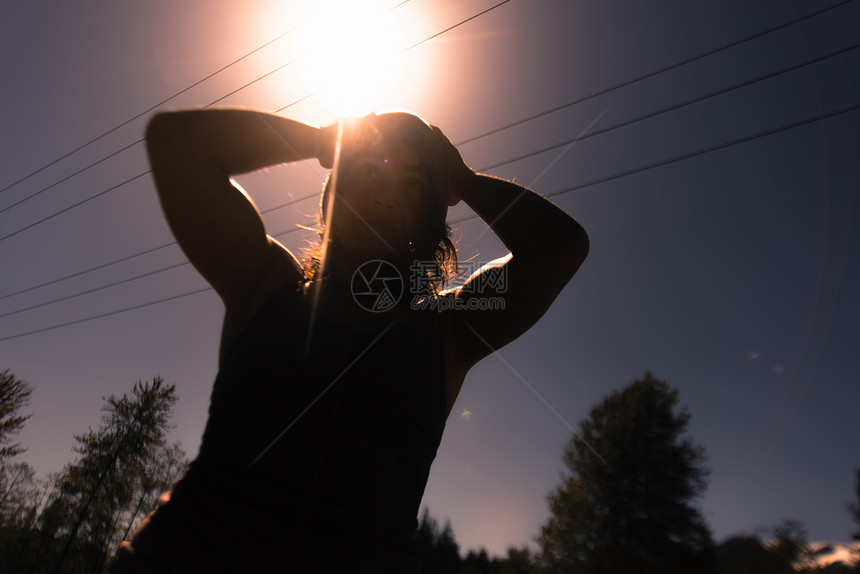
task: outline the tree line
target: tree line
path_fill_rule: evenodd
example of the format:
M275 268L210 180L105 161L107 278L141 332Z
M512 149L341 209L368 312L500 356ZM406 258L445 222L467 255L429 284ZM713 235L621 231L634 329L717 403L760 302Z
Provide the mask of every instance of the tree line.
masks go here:
M29 404L32 387L6 370L0 373L0 493L0 571L17 573L106 572L121 541L129 539L138 523L155 505L158 498L185 472L188 462L181 445L166 443L170 417L177 398L174 387L157 377L150 382L137 382L128 395L104 397L100 426L74 437L76 458L59 472L39 479L26 462L12 462L12 458L25 450L11 439L31 416L19 412Z
M629 573L776 574L802 572L860 572L860 566L838 564L818 568L801 522L787 520L764 534L740 535L716 544L696 502L704 494L708 480L705 450L686 436L692 413L679 405L679 391L648 373L619 391L613 392L592 408L564 449L563 460L567 470L559 486L546 498L552 514L535 539L539 549L509 548L505 557L489 557L485 549L462 555L450 522L441 527L425 507L414 539L424 574L602 574ZM12 439L31 416L23 413L32 392L30 385L7 370L0 372L0 568L4 572L107 572L119 543L130 538L140 521L187 468L188 460L180 444L166 442L176 397L175 388L156 376L151 382L137 382L128 395L105 397L99 428L74 437L76 460L46 478L37 478L30 465L12 460L26 450ZM847 507L860 528L860 469L857 473L857 503ZM860 529L852 536L860 541Z
M434 543L423 543L423 572L438 574L687 574L794 574L800 572L860 572L860 565L835 564L819 568L802 523L789 519L762 533L735 536L716 545L709 528L695 502L704 494L709 476L704 448L686 436L692 413L679 405L679 391L648 373L619 391L613 392L592 408L564 449L563 460L567 470L562 482L547 498L551 515L536 538L539 550L509 548L507 558L488 560L485 553L470 553L458 562L450 558L457 545L450 524L443 530L422 516L422 529L432 531ZM848 509L860 527L860 505L851 504ZM860 502L860 469L857 473L857 497ZM860 530L852 538L860 541Z

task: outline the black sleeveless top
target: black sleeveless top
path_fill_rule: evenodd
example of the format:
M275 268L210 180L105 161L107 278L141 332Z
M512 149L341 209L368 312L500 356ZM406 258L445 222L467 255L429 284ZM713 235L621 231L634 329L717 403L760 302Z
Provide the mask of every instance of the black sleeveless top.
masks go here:
M196 556L176 557L187 566L217 571L298 572L408 572L418 570L411 548L420 502L445 424L446 406L443 356L438 334L420 311L409 325L374 331L353 330L316 315L308 342L311 304L300 287L279 290L266 302L227 355L213 386L208 420L198 456L184 479L177 484L169 503L160 508L147 528L156 528L161 513L161 522L172 522L160 537L164 546L168 531L184 531L183 542L173 546L197 546ZM131 545L140 552L137 536Z

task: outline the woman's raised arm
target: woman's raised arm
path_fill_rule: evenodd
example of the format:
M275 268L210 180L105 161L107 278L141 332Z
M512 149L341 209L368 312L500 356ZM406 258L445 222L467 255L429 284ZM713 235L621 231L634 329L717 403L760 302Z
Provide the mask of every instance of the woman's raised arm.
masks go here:
M228 308L246 305L260 289L269 289L268 284L300 277L300 269L293 256L266 234L260 215L250 198L231 180L231 176L286 162L317 158L327 167L331 165L333 142L331 128L321 129L276 115L249 110L232 108L165 112L153 116L146 130L146 145L159 198L170 228L190 261L223 299Z
M438 131L439 136L448 149L447 161L450 187L454 195L449 202L463 201L486 222L511 253L490 263L473 275L455 295L465 303L456 307L457 345L462 361L470 365L521 335L541 317L582 264L590 250L587 233L572 217L540 195L516 183L474 172L467 167L452 144ZM496 298L496 305L468 305L468 298Z

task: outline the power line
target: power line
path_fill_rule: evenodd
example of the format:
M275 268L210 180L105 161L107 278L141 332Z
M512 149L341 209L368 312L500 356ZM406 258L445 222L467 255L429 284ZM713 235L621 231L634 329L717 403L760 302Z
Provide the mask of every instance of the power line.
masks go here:
M779 70L758 76L754 78L665 108L636 117L602 129L591 132L574 140L569 140L490 165L477 170L483 172L571 144L574 141L579 141L602 134L694 104L739 89L822 61L845 53L858 48L860 43L849 47L793 65L787 66ZM0 315L0 318L10 315L33 309L124 283L131 280L125 280L89 290L75 295L71 295ZM299 202L318 197L319 193L315 192L306 196L294 199L262 211L263 215ZM137 276L136 278L143 278L177 267L174 265ZM36 287L22 290L0 297L0 299L25 292L45 285L43 284ZM68 277L78 276L90 270L74 274ZM119 260L124 261L135 256L130 256ZM107 266L111 264L104 264L92 270ZM174 242L155 249L175 244ZM45 284L59 282L59 279ZM140 254L144 254L154 250L149 250ZM284 233L290 233L296 229Z
M82 173L96 166L126 150L144 142L146 138L141 138L118 150L87 165L71 174L24 197L0 210L1 214ZM266 73L250 81L203 106L205 108L210 107L284 69L299 60L301 58L296 58L278 66ZM62 159L74 153L132 121L153 110L191 88L189 87L152 107L117 127L94 139L66 155ZM299 99L279 109L281 111L318 94L319 90ZM386 11L390 11L411 0L405 0ZM280 38L303 26L299 25L288 32L278 37ZM235 61L234 63L263 48L262 47ZM232 63L221 69L222 71L230 67ZM43 168L29 175L34 175L45 168ZM276 40L272 40L263 46L264 47ZM206 79L210 78L218 72L209 75ZM205 80L204 79L190 87L195 86ZM57 160L47 166L53 165Z
M848 4L855 0L843 0L843 1L775 26L720 47L709 50L660 69L560 105L458 142L457 146L473 142L508 129L587 101L668 71L672 70L772 33ZM0 190L0 193L109 134L130 122L153 110L174 98L299 28L302 24L272 40L194 84L139 114L127 121L18 181ZM0 210L0 214L95 166L125 150L145 141L140 139L119 150L90 164L68 176ZM508 2L505 0L473 16L403 49L402 53L418 46L492 10ZM204 106L208 107L221 101L295 62L295 59L255 79ZM277 114L321 92L320 90L275 110ZM392 11L410 0L405 0L387 10Z
M201 84L254 54L298 29L298 26L265 43L257 48L213 72L172 95L90 140L28 174L0 189L0 194L80 151L134 121L142 117ZM140 142L134 142L133 146Z
M6 298L56 283L122 262L132 259L175 244L175 241L167 244L140 252L111 262L99 265L95 267L56 279L0 296L0 300ZM3 237L0 237L0 241L33 227L67 211L85 203L115 189L120 186L151 173L150 169L133 177L118 185L112 187L90 198L77 203L61 211L46 217L25 227ZM460 26L509 2L511 0L504 0L487 9L480 12L447 28L401 50L401 54L426 42ZM224 67L220 70L210 75L191 86L125 122L126 124L132 121L153 110L164 103L220 72L227 69L232 65L256 52L298 28L298 26L292 30L274 39L239 59ZM306 199L317 196L319 194L314 194L288 202L271 209L261 212L265 214L278 208L279 209ZM319 93L319 91L308 95L282 107L276 111L279 112ZM56 185L99 163L108 158L104 158L95 163L50 186ZM252 84L251 82L231 92L227 95L212 102L208 105L212 105L223 99ZM111 157L124 150L143 141L141 139L107 157ZM390 8L388 11L398 8L410 0L405 0ZM107 132L88 143L83 145L79 150L111 132ZM110 131L114 131L125 124L122 124ZM7 209L22 202L20 201L15 204L6 208ZM71 154L78 150L72 150L67 156ZM9 188L3 188L1 192ZM41 193L44 189L36 193ZM64 158L60 158L54 162ZM25 198L23 201L30 198Z
M128 179L121 183L99 193L93 196L45 217L27 226L0 238L0 242L19 233L45 222L70 210L103 195L137 179L151 173L151 170L146 170ZM58 184L63 182L97 165L121 152L145 141L145 138L142 138L113 153L90 164L55 183L45 187L0 211L0 214L9 209L34 197ZM279 111L284 110L316 94L311 94L282 107ZM244 88L253 83L251 82L242 87ZM226 97L240 90L235 90ZM213 104L208 104L206 107Z
M217 70L148 108L92 139L82 144L61 156L0 189L0 194L78 152L101 139L162 106L170 101L196 87L283 38L302 27L304 23L300 24L268 41L240 57L223 66ZM392 11L411 0L403 0L386 11Z
M664 166L695 157L779 133L815 122L821 121L860 109L860 102L834 111L759 132L755 134L738 138L719 144L714 145L698 150L679 155L669 159L654 162L635 168L623 171L613 175L595 179L587 182L563 189L548 193L547 197L559 195L617 179L630 175Z
M89 164L69 175L49 185L38 190L8 206L0 210L0 214L21 204L62 183L96 166L128 149L144 142L146 138L141 138L127 145L119 150L97 160ZM204 108L208 108L271 75L297 61L298 60L294 59L273 69L267 73L262 75L221 97L203 106ZM316 92L293 102L280 109L282 110L292 106L320 92ZM141 176L151 172L150 169L141 174ZM54 216L49 216L42 221L45 221Z
M466 144L581 103L671 70L737 46L850 3L855 0L844 0L836 4L772 27L721 47L710 50L660 69L571 101L542 112L464 140L456 144L458 146ZM0 214L95 166L125 150L145 141L140 139L123 148L24 198L0 210ZM300 27L300 25L285 33L180 92L84 145L80 149L149 112L166 102L263 48ZM485 10L403 49L401 54L495 9L511 0L505 0ZM255 79L209 103L206 107L216 104L293 63L298 59L294 59ZM321 92L319 90L278 109L274 113L279 113ZM410 0L405 0L387 10L392 11ZM50 216L39 221L40 224L54 216ZM78 150L73 150L68 155Z
M855 111L860 109L860 103L844 108L794 122L721 143L669 158L619 172L572 186L546 194L547 197L559 195L660 167L765 137ZM98 319L170 301L211 290L210 286L172 296L164 297L157 300L128 307L50 326L0 338L1 342L57 329ZM479 218L474 214L449 222L453 224ZM289 233L298 230L294 229L284 233Z
M105 268L136 258L177 244L175 240L162 245L144 250L131 255L125 256L119 259L67 275L9 293L0 296L0 300L35 290L47 286L52 285L70 279L84 275L91 272Z
M121 153L135 146L144 140L140 139L82 168L69 175L62 178L47 186L42 188L35 192L7 206L0 210L0 214L4 213L9 210L64 182Z
M734 84L728 87L719 89L698 97L651 112L647 113L611 126L594 131L579 137L555 144L484 167L480 171L490 170L558 148L599 135L673 111L746 87L796 70L843 54L856 49L860 47L860 42L851 46L802 62L787 66L779 70L762 75L755 78Z
M76 272L9 293L0 296L0 300L22 294L96 271L170 247L178 244L175 240L158 246L134 253L109 262L97 265L81 271ZM319 197L319 192L310 195L291 200L261 211L260 214L266 214L314 197ZM143 278L176 267L191 264L187 261L176 266L171 266L141 275L135 278ZM115 285L111 284L63 298L66 299L100 290ZM276 238L296 230L291 230L272 236ZM40 307L57 301L51 301L35 306ZM22 311L24 309L0 316L1 317Z
M166 266L128 278L73 294L57 298L6 313L0 314L0 318L43 307L77 297L97 292L105 289L148 277L170 270L189 265L190 261L186 261ZM174 241L154 248L148 249L112 262L102 264L92 268L39 284L35 286L0 296L1 299L24 293L69 279L150 253L171 246L178 244ZM262 215L313 197L319 197L319 192L313 195L289 201L272 208L261 211ZM287 231L271 235L275 238L281 237L292 232L298 231L299 227Z
M113 282L105 285L93 288L74 294L61 297L55 299L8 312L0 314L0 318L2 318L43 307L56 303L64 301L81 296L94 293L112 287L117 286L153 275L190 264L186 261L160 268L160 269Z
M511 1L509 0L503 0L495 5L451 26L416 43L405 48L402 52L405 52L421 45L428 41L448 32L466 23L490 12Z
M117 151L92 163L65 177L23 198L1 210L0 214L35 197L40 194L105 161L132 147L144 142L146 138L141 138ZM401 50L401 54L460 26L511 1L504 0L476 14ZM223 96L222 96L203 107L209 107L227 98L296 62L298 57L260 76ZM0 238L0 241L48 220L69 210L65 209L61 211L43 218L31 225ZM276 110L276 114L320 93L323 90L318 90ZM151 172L148 170L126 181L130 182ZM405 0L390 10L400 6L410 0ZM85 203L90 200L85 200L72 207Z
M860 109L860 102L837 110L780 126L710 146L691 152L678 155L668 159L657 161L644 165L619 172L545 194L545 197L552 197L611 181L695 157L786 131L799 127L855 111ZM449 222L454 224L477 218L474 214Z
M53 218L91 201L144 176L150 173L150 171L146 171L123 181L95 195L75 203L61 210L25 226L0 238L0 242L32 228Z
M713 92L709 94L631 119L609 127L590 133L583 138L599 135L618 128L699 102L752 84L820 61L846 52L857 48L858 44L850 47L794 65L786 67L780 70ZM104 264L57 279L1 296L0 299L5 298L58 282L109 266L175 244L175 241L164 245L122 258L116 261ZM557 144L534 151L488 166L479 169L479 171L486 171L572 143L568 141ZM282 204L261 212L265 214L298 202L317 197L318 193L314 193ZM158 273L167 269L161 269L139 276L140 278ZM559 108L555 108L532 117L539 117L553 112ZM62 300L92 292L92 290L62 298ZM37 307L47 305L58 300L54 300L34 306ZM18 313L35 307L30 307L6 314ZM111 284L94 289L96 290L102 289L115 285ZM478 137L474 137L467 141L475 141ZM488 133L496 133L503 128ZM479 14L471 18L476 18ZM762 35L758 34L753 37Z
M119 314L175 300L189 296L212 290L211 286L188 291L178 295L170 296L156 300L127 307L121 309L66 322L52 326L36 329L10 336L0 338L0 342L49 331L86 322Z
M548 110L519 120L458 142L457 146L467 144L544 116L590 100L647 79L718 53L738 46L742 44L762 37L782 29L812 18L850 3L855 0L844 0L831 6L826 7L790 21L772 27L765 30L735 41L721 47L712 49L657 70L607 88L602 89L582 97L560 105Z

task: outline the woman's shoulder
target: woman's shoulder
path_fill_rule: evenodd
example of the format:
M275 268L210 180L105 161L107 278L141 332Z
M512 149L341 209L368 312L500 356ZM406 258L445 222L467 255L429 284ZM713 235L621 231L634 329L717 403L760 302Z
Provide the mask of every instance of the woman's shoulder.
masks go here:
M306 282L305 274L300 264L290 252L275 242L270 267L257 281L255 285L247 285L242 296L225 302L225 314L221 338L220 355L222 359L241 334L259 313L264 306L278 300L300 300L303 296L303 287Z

